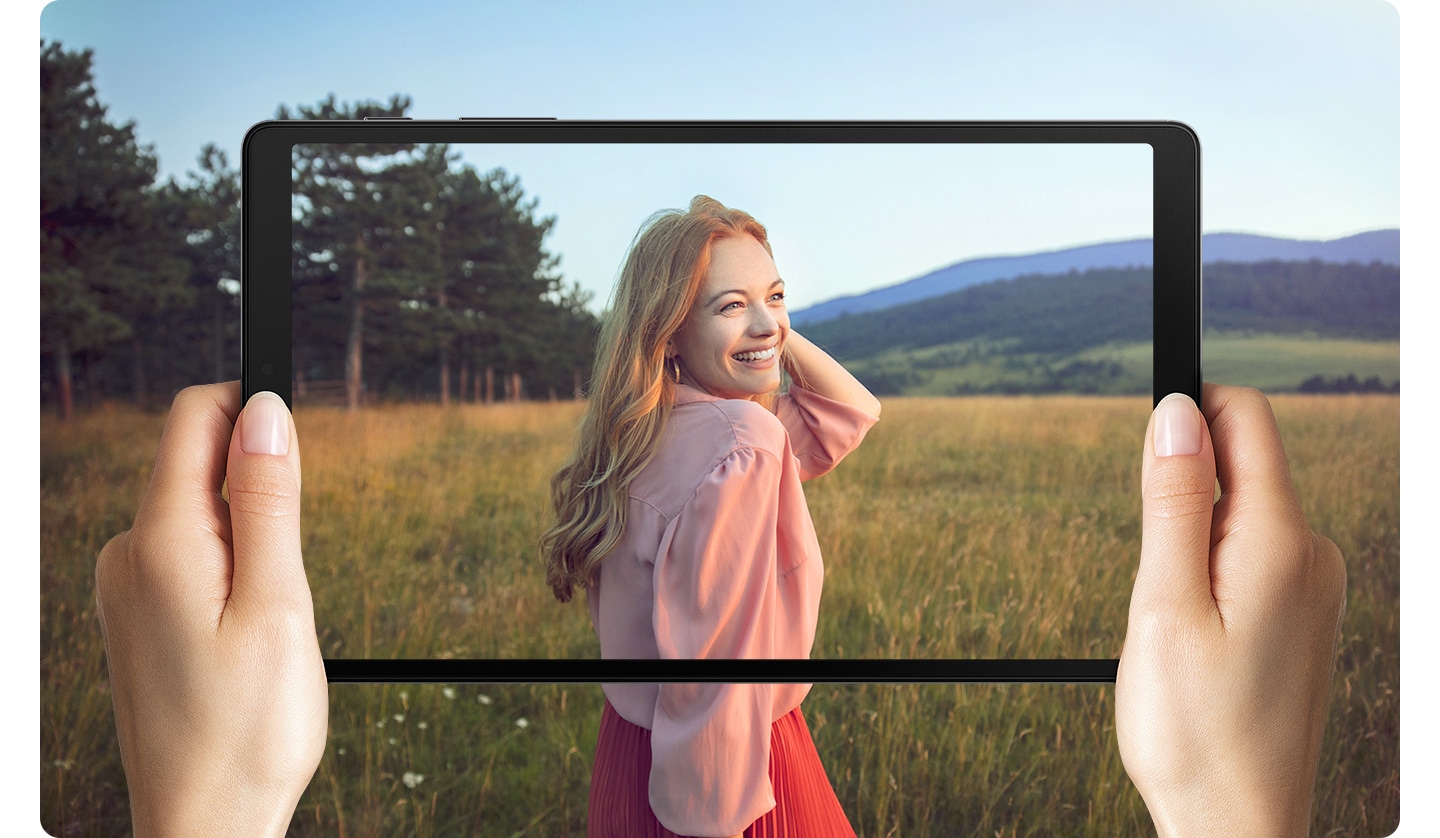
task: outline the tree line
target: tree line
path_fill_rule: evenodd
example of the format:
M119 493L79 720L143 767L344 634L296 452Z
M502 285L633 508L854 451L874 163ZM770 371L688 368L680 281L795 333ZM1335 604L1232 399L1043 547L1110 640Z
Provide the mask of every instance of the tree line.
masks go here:
M292 254L294 395L298 403L328 398L351 406L396 399L495 401L505 399L578 397L588 375L598 323L578 285L566 283L544 240L555 219L536 215L536 199L526 197L517 175L498 169L479 173L445 144L392 145L298 145L293 155ZM240 177L221 150L208 144L185 179L158 182L155 154L136 140L135 122L114 123L94 90L91 50L76 52L41 42L41 397L65 418L78 407L124 398L142 406L167 400L184 385L238 378L240 361ZM332 96L312 107L278 108L279 119L357 119L369 116L403 116L411 100L398 94L386 102L340 104Z
M1151 268L1099 268L1065 274L1036 274L971 286L945 295L872 312L846 315L806 327L807 336L822 343L841 361L871 358L893 350L931 348L961 341L985 340L1004 346L1007 354L1041 353L1071 354L1108 343L1141 342L1151 340L1153 299ZM1220 262L1204 265L1204 325L1207 330L1286 334L1312 333L1321 337L1395 341L1399 334L1399 267L1376 262L1367 264L1272 260L1254 263Z

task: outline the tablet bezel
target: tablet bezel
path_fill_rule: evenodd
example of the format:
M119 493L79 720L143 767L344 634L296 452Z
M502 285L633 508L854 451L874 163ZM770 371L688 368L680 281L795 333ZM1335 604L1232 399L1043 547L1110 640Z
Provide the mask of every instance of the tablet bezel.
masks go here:
M291 244L292 148L299 143L789 143L1148 144L1152 150L1153 264L1153 396L1156 403L1167 394L1181 391L1200 404L1201 265L1199 140L1191 128L1175 122L673 122L510 120L389 120L269 121L257 124L246 134L242 154L242 384L245 398L266 389L291 402ZM330 682L460 682L511 683L720 682L791 683L1113 682L1119 661L1112 659L991 659L701 660L697 661L522 659L432 660L419 659L325 659Z

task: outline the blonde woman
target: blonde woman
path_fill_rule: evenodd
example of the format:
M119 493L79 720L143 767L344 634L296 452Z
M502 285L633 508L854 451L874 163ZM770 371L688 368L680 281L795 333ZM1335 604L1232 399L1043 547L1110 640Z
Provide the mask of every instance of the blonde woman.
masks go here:
M657 213L643 226L626 259L602 333L589 401L574 455L551 481L557 523L541 538L550 586L562 602L584 587L604 658L807 658L813 643L823 576L821 556L800 482L824 474L858 445L880 414L880 403L834 360L790 328L782 281L772 258L766 229L751 216L699 195L687 210ZM589 831L592 836L852 835L798 708L809 685L608 684L591 786ZM781 395L782 368L794 384Z

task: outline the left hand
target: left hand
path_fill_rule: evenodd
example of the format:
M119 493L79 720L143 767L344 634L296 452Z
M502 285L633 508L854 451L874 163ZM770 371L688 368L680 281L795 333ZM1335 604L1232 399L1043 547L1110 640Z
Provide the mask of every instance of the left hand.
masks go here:
M97 605L105 642L112 696L136 835L284 835L299 799L323 756L328 720L327 685L300 548L300 461L293 423L283 402L272 393L257 394L241 412L239 382L185 389L175 400L133 529L110 540L96 566Z

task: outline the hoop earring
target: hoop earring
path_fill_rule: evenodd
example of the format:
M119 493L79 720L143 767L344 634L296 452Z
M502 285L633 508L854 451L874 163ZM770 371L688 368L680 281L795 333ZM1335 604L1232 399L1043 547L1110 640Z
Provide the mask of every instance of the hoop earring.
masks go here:
M678 356L672 356L668 360L673 363L675 383L680 385L680 361Z

